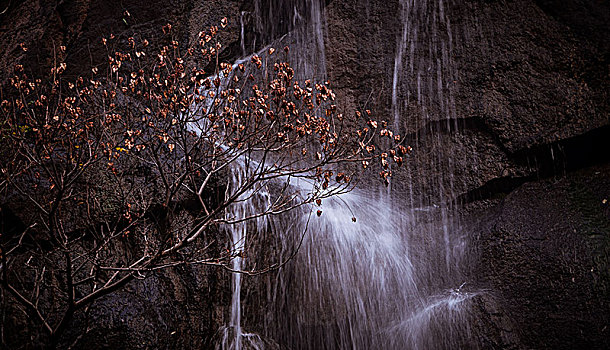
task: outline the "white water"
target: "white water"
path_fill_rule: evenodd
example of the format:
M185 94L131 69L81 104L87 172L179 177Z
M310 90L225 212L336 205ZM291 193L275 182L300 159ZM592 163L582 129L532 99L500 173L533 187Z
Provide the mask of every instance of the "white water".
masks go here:
M429 274L433 274L439 264L444 265L444 255L427 254L424 250L439 246L434 242L421 245L417 233L409 230L410 223L405 221L403 213L384 196L380 197L362 190L355 191L321 203L322 216L310 218L307 212L300 213L298 226L287 231L283 220L272 222L273 234L281 234L287 251L307 224L308 230L299 253L291 264L277 274L273 292L267 301L274 310L266 315L266 333L292 349L449 349L466 342L469 336L469 307L471 298L478 294L458 288L444 288L426 283ZM415 264L415 255L422 260ZM354 215L358 222L351 222Z
M268 252L246 251L246 240L256 234L271 242L277 238L281 243L281 256L288 256L303 237L302 246L292 262L276 273L265 300L249 309L264 314L264 327L253 325L260 332L293 349L369 349L373 348L394 349L419 349L450 348L468 338L468 311L470 298L478 294L462 290L464 286L431 291L424 281L428 270L418 271L412 260L413 251L424 247L412 246L413 232L408 231L409 224L385 195L378 198L370 192L355 190L350 193L323 201L321 206L306 206L284 215L258 218L255 222L244 222L225 226L231 236L232 270L245 270L247 264L265 263L265 258L249 255L256 253L267 255ZM245 332L242 327L243 311L241 301L242 275L234 272L232 281L233 289L229 326L222 328L222 339L218 348L224 350L263 349L265 344L258 334ZM226 220L236 220L267 210L274 199L266 187L247 191L226 212ZM244 162L239 162L232 168L227 197L237 190L256 165L246 166ZM312 190L312 183L292 179L291 186L305 194ZM418 258L426 260L425 264L439 264L438 257L419 253ZM311 213L318 209L323 210L320 218ZM279 179L277 186L288 179Z
M229 325L222 330L223 334L219 349L226 350L241 350L245 344L246 349L260 350L264 349L263 342L257 334L243 332L241 323L242 316L241 295L242 273L232 273L232 287L231 311ZM242 271L246 244L247 235L249 228L263 232L267 229L267 216L259 216L253 224L247 221L226 225L226 229L231 236L231 268L235 271ZM258 213L271 206L270 196L268 191L252 189L246 191L231 205L226 210L225 217L226 221L236 221ZM226 196L230 196L241 188L243 184L251 174L251 168L238 161L232 168Z
M289 46L290 50L289 60L297 75L296 78L300 80L312 78L322 82L326 77L326 62L324 42L325 21L324 17L323 0L254 0L254 11L252 15L255 21L254 25L258 42L253 43L252 51L275 41L278 45L277 49L281 49L285 46ZM285 35L279 42L276 40Z
M421 142L425 143L426 151L435 155L427 157L428 164L417 164L409 168L411 182L409 190L413 208L434 205L440 207L440 225L442 229L445 246L445 257L447 270L452 270L456 257L452 256L455 243L451 231L455 231L459 225L455 220L451 202L456 196L454 173L456 160L464 156L454 150L454 143L460 141L454 136L459 133L458 118L456 114L455 99L458 81L457 69L452 56L454 48L454 35L447 6L452 4L446 0L400 0L402 29L397 39L392 82L392 110L396 132L403 133L415 133L415 139L410 141L418 150ZM428 197L413 194L414 185L419 191L423 184L428 190Z
M268 257L254 256L246 250L246 259L238 253L245 249L247 241L254 234L265 242L276 242L281 248L273 257L277 261L291 254L303 237L299 252L289 264L268 276L258 299L250 298L242 305L243 275L234 272L230 318L219 346L222 350L264 349L263 336L291 349L451 349L463 346L476 347L470 340L471 301L479 292L470 290L459 270L466 242L447 200L454 197L453 158L440 154L427 166L438 169L439 177L427 176L427 185L439 189L434 196L424 198L415 191L420 182L411 181L394 190L397 196L384 190L356 190L340 197L324 201L320 208L304 207L289 214L260 219L255 225L242 223L226 227L232 239L233 269L240 270L269 263ZM453 43L450 23L443 0L401 0L402 27L397 41L392 88L392 110L395 127L400 132L422 130L437 150L445 147L443 137L427 127L429 122L441 120L448 130L457 130L453 84L457 76L451 57ZM325 78L324 15L321 3L316 0L267 1L265 9L262 0L256 0L254 14L259 43L248 43L243 40L244 17L242 12L242 50L246 52L267 44L290 45L290 60L301 78ZM265 209L270 199L270 192L260 191L250 199L231 206L226 217L240 218ZM229 189L237 187L247 171L244 166L232 168ZM419 116L414 120L404 119L409 105L417 106ZM310 191L309 184L303 182L291 184L304 192ZM410 171L412 180L426 173L416 168ZM279 17L288 14L289 24L282 27ZM244 308L260 315L243 316ZM256 319L263 322L244 323L244 319ZM318 209L323 211L322 217L311 214ZM246 332L243 328L257 331L259 335Z

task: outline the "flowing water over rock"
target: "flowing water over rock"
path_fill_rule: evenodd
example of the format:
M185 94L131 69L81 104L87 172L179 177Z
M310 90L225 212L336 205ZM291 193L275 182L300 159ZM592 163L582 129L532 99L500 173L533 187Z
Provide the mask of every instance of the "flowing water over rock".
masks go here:
M230 226L235 257L232 268L236 270L247 269L241 256L249 235L257 235L266 230L282 242L281 252L288 256L298 243L300 249L294 260L275 274L273 283L261 305L267 305L264 310L264 328L257 325L243 325L260 329L264 335L291 349L369 349L373 348L396 349L420 349L451 348L469 342L469 307L471 299L478 292L469 292L464 284L454 289L435 288L426 282L438 264L444 265L441 257L420 252L431 248L412 244L414 232L410 232L408 222L386 197L377 198L374 194L359 189L350 193L324 201L320 207L324 211L321 217L312 216L313 208L303 207L287 215L259 219L255 224L238 223ZM264 344L258 335L244 332L242 328L241 274L235 273L233 279L233 292L230 325L224 329L221 349L262 349ZM263 190L242 195L248 200L233 205L227 213L227 218L238 219L260 212L269 206L269 194ZM244 178L245 168L235 167L230 183L237 185ZM290 182L305 194L312 189L309 182ZM425 261L413 262L414 254ZM254 256L248 263L257 262Z
M452 57L454 43L450 19L447 13L445 0L400 0L401 9L402 29L397 42L393 75L392 98L392 108L395 130L400 133L407 132L415 136L410 141L417 150L423 141L428 144L424 145L436 155L425 157L430 163L422 167L410 168L410 179L416 179L417 183L409 185L408 192L411 207L434 205L438 207L441 213L441 224L445 246L445 258L448 271L452 268L452 251L454 243L450 233L459 224L452 219L452 201L457 196L454 187L454 177L456 158L460 156L440 131L441 128L450 134L459 132L459 125L455 107L455 93L458 77ZM413 186L420 186L422 182L427 182L426 187L436 189L429 192L428 197L416 194ZM428 176L429 169L434 169L435 176Z
M264 348L262 341L258 335L244 332L242 328L242 318L241 295L242 273L232 273L232 280L233 291L232 293L230 323L222 331L222 339L218 347L223 350L241 350L242 348L259 350ZM259 216L255 223L248 225L248 221L244 221L225 225L232 241L231 252L231 270L240 271L244 270L243 257L245 253L245 246L248 230L252 235L252 230L263 230L267 228L267 216ZM241 195L226 211L225 218L229 221L238 221L250 216L255 215L263 208L271 206L269 193L253 187ZM226 195L230 196L248 179L250 168L242 163L233 167Z
M290 48L289 60L299 79L310 79L314 78L320 81L326 78L326 62L324 42L324 30L325 26L324 13L324 2L320 0L254 0L254 7L250 15L255 36L249 42L241 41L244 52L254 52L267 45L273 43L277 44L277 49L282 49L285 45ZM246 22L242 21L242 30Z
M309 218L306 212L301 216L300 230L285 231L284 239L289 242L296 240L291 234L300 233L303 227L309 226L301 250L293 262L278 274L271 304L277 307L268 317L268 331L283 344L295 349L370 349L374 348L395 349L417 349L450 348L468 340L468 307L470 299L478 293L465 292L462 288L446 289L425 283L427 279L443 261L420 251L431 248L414 244L416 232L409 231L409 224L399 210L388 199L369 192L356 190L340 197L325 201L321 206L323 213L321 217ZM415 262L415 256L426 261ZM354 215L358 221L351 222Z
M417 168L410 170L408 183L390 185L392 190L362 189L323 202L321 218L311 214L318 208L303 207L289 214L272 217L255 225L234 224L230 229L235 253L243 250L253 232L266 232L269 241L278 240L279 256L288 256L297 246L301 250L287 266L271 274L258 298L248 297L249 307L263 314L263 324L242 325L247 329L255 329L265 338L273 339L282 347L293 349L446 349L463 347L476 348L478 343L471 339L471 303L480 293L466 283L460 269L467 242L453 211L453 162L450 151L426 158L439 176L427 178L428 186L439 188L432 197L424 197L415 188L421 181ZM433 148L442 148L444 140L430 124L442 122L447 130L458 130L454 98L455 71L451 57L453 43L450 23L442 0L400 0L403 26L399 33L393 70L392 107L395 129L413 133L417 138L411 141L417 146L420 137L433 140ZM242 51L251 51L263 44L290 45L290 59L302 78L325 78L323 5L319 0L272 1L256 0L253 14L257 35L256 40L249 44L241 38ZM224 331L222 349L263 348L260 336L242 332L241 277L235 273L230 325ZM261 209L261 193L251 200L236 204L226 215L245 217ZM245 269L244 265L266 264L262 257L238 258L233 261L233 270ZM232 182L239 181L243 169L234 168ZM308 183L293 183L305 193L310 190Z

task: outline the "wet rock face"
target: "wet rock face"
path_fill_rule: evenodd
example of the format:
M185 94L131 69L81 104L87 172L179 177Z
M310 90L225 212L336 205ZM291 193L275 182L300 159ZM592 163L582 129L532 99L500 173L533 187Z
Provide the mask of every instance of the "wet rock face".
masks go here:
M560 17L554 17L532 2L518 1L501 5L495 4L479 7L484 14L481 19L482 23L481 40L474 45L487 51L489 57L464 52L466 59L472 60L468 68L474 68L479 74L466 75L466 82L476 81L477 85L467 84L466 96L481 96L480 105L469 103L509 152L574 136L608 123L607 83L607 58L603 48L609 45L584 34L586 28L573 29L572 24L562 20L570 14L563 13L560 5L557 9ZM472 101L471 98L458 98L459 101ZM595 17L594 10L590 9L590 16Z
M112 34L120 40L125 40L131 36L148 40L154 44L156 38L162 35L162 26L170 22L173 26L173 38L185 44L200 32L212 25L218 25L223 17L228 17L230 25L220 36L220 40L225 44L239 42L239 19L238 0L217 1L212 2L187 0L153 1L146 2L129 1L119 4L101 0L53 0L49 1L27 0L2 0L0 4L0 24L0 43L5 49L0 55L0 78L6 79L13 70L14 64L18 62L23 64L27 71L44 75L49 73L55 59L65 60L68 66L66 76L73 77L89 73L91 67L105 62L108 53L101 43L101 38ZM20 48L20 43L29 49L26 53ZM60 50L61 45L66 47L65 53Z
M395 177L395 182L412 183L413 194L423 204L438 202L439 192L446 191L442 197L470 203L461 218L464 223L480 222L469 229L473 247L481 259L470 272L483 288L489 286L492 302L481 302L476 326L485 329L482 341L490 348L608 348L608 281L609 213L602 203L610 188L605 178L610 172L607 166L589 168L594 164L608 164L603 150L609 147L609 39L608 35L610 10L607 3L590 1L467 1L448 3L446 10L451 22L454 47L453 60L457 74L455 94L455 127L440 112L424 123L417 103L409 103L401 115L409 141L414 140L415 153L409 163L409 175ZM377 103L376 112L390 115L392 70L400 25L395 19L400 8L398 2L356 2L334 1L327 7L329 72L332 80L354 106L363 106L375 85L373 104ZM360 45L341 41L341 36L363 41ZM387 8L393 15L381 19L377 16ZM426 44L416 49L426 54ZM565 174L583 168L581 172Z
M610 335L607 325L609 321L609 301L607 297L610 286L610 208L605 200L610 196L609 165L590 168L573 173L565 177L527 183L509 194L494 208L494 212L478 230L480 234L480 265L477 271L482 284L489 286L492 291L501 295L503 313L509 316L519 337L525 346L538 349L577 348L603 349L608 347Z
M473 248L480 259L471 270L472 279L494 291L493 301L480 301L481 329L490 329L486 344L493 348L609 348L609 220L609 216L610 187L607 149L610 136L610 4L606 1L568 0L530 0L498 1L469 0L446 2L445 13L451 24L451 68L456 74L450 83L454 113L448 117L430 101L431 118L425 117L415 98L408 99L401 110L401 131L416 149L406 172L395 177L399 193L409 184L420 205L440 202L467 203L461 219L470 228ZM111 34L126 38L136 32L153 39L167 21L174 24L176 38L187 43L201 30L227 16L230 24L223 38L227 61L241 56L240 21L245 21L245 45L259 48L263 39L251 19L242 14L254 12L254 0L199 1L123 1L120 6L104 0L39 1L35 0L1 0L0 5L0 78L5 81L18 60L32 71L47 72L55 57L67 57L69 75L83 74L106 56L98 38ZM208 347L230 304L229 276L224 273L185 269L133 283L128 289L100 301L91 311L95 326L83 343L93 348L100 344L129 348L164 347L187 348ZM403 24L400 17L401 3L397 0L334 0L324 2L326 66L328 76L336 91L341 109L367 108L393 119L392 90L396 53ZM424 40L413 55L429 55L430 46ZM405 83L402 90L416 96L414 86ZM286 25L279 25L276 34L281 36ZM18 46L21 42L30 49L26 53ZM65 53L56 51L61 45L68 47ZM84 326L77 319L74 330Z
M580 135L608 124L609 104L608 37L600 34L610 30L608 15L610 11L606 3L573 1L560 4L550 1L524 1L473 1L447 2L443 11L449 25L432 26L424 17L422 27L437 31L438 35L419 33L412 49L410 45L404 53L403 85L399 92L401 130L415 147L417 156L412 161L412 177L403 181L413 181L414 187L422 190L421 197L434 197L440 183L428 183L426 174L461 171L452 185L446 175L441 187L454 187L454 192L465 193L481 186L494 178L527 176L536 173L536 165L527 165L515 158L516 153ZM326 6L328 73L345 105L352 108L370 107L374 112L393 120L392 102L393 72L402 29L400 1L335 1ZM440 64L433 61L427 66L418 60L417 55L436 59L430 52L440 40L452 45L448 59ZM440 110L441 99L437 90L436 69L441 71L444 99L451 95L450 114ZM433 89L427 88L426 76L432 76ZM423 94L423 103L418 102L418 90ZM422 76L419 87L415 77L418 73ZM450 162L455 164L454 169L446 169ZM447 138L441 142L435 141L436 137ZM447 192L445 198L455 195Z
M230 275L222 271L198 267L187 267L163 272L132 283L122 290L97 301L86 316L77 318L64 338L67 344L77 338L76 348L83 349L149 349L153 348L202 349L214 348L215 333L223 323L223 315L230 304L230 297L224 292L230 289Z

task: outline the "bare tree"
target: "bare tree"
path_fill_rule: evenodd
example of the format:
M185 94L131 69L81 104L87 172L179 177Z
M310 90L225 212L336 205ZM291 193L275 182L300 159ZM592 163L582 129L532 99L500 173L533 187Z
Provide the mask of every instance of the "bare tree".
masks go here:
M66 82L62 77L65 62L54 65L49 83L26 76L24 67L17 65L9 86L2 93L0 135L1 206L22 212L23 227L2 230L0 272L4 299L11 298L43 332L41 340L53 349L77 312L85 312L96 299L120 289L135 278L143 278L151 271L187 264L206 264L232 269L230 262L240 252L233 249L213 249L200 238L218 231L218 227L285 212L352 190L358 171L373 162L382 180L387 181L390 160L399 166L410 149L401 145L400 137L387 130L385 122L374 120L368 111L339 115L334 104L335 96L328 84L294 80L294 71L285 60L288 48L282 53L270 48L237 64L219 62L220 45L216 40L217 26L199 34L198 42L184 49L171 37L171 25L163 27L167 44L154 51L145 38L102 39L108 50L108 66L92 69L88 77ZM267 206L246 217L230 217L226 209L235 203L245 201L263 189L272 194ZM237 272L258 274L283 266L293 254L260 269ZM227 184L229 172L240 170L241 181ZM307 182L307 188L293 185L296 180ZM387 146L385 152L379 151L379 144Z

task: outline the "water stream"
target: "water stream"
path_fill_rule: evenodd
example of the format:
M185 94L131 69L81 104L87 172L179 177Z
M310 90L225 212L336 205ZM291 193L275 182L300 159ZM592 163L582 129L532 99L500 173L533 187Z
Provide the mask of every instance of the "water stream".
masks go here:
M467 243L450 200L455 197L453 174L454 162L449 151L426 158L426 168L409 169L409 181L389 191L372 188L355 190L338 198L325 200L319 208L305 207L283 215L261 219L254 225L238 224L227 227L232 240L232 250L236 258L231 262L234 270L269 263L267 256L249 256L244 260L241 253L248 245L249 236L266 237L264 244L276 246L275 258L289 255L302 240L299 252L288 265L256 281L244 282L242 274L234 273L230 321L224 329L220 348L224 350L261 349L270 344L291 349L448 349L464 347L477 348L471 337L471 302L481 293L465 282L460 267ZM398 34L393 70L391 105L395 129L403 133L416 131L415 147L425 140L434 151L446 147L446 139L429 126L431 122L445 123L447 130L459 130L455 107L455 82L457 73L451 57L454 43L449 16L443 0L400 0L401 29ZM259 50L263 45L290 46L290 61L302 78L326 78L324 38L324 9L320 0L255 0L252 16L257 36L253 42L244 41L245 13L241 14L242 34L241 47L244 52ZM234 205L226 212L228 217L240 218L261 210L269 199L269 193L260 191L249 200ZM233 167L229 187L237 187L248 169ZM425 196L417 191L423 173L427 186L439 189ZM290 183L305 193L310 190L308 182ZM243 284L257 292L250 296L241 295ZM252 310L259 315L242 315L244 309ZM311 213L318 209L324 212L319 218ZM437 176L425 172L431 168Z
M242 328L242 314L241 297L242 273L232 273L232 290L230 322L222 331L222 338L219 348L223 350L241 350L242 348L258 350L262 350L264 346L259 336L255 334L244 332ZM267 216L259 216L253 224L247 221L226 225L227 232L230 236L232 245L231 250L231 268L235 271L240 271L244 269L243 263L247 236L248 231L257 230L264 231L267 227ZM271 205L269 192L253 188L246 191L226 210L225 219L234 221L259 213L262 208L267 208ZM233 192L240 188L249 176L252 168L239 161L232 168L226 195L230 196Z
M468 338L467 328L469 302L476 292L467 292L464 287L447 288L426 284L426 277L439 263L444 266L444 261L418 250L424 249L412 236L418 234L409 230L409 224L400 210L386 197L362 190L356 190L339 198L324 201L321 206L323 213L321 217L310 219L307 213L301 213L299 228L303 228L309 219L307 234L300 252L292 263L277 275L273 298L274 312L266 315L266 331L291 349L420 349L451 348ZM299 230L284 231L281 223L274 223L273 227L284 233L283 240L293 242ZM354 215L358 222L351 222ZM425 259L424 263L414 260ZM432 269L424 269L429 264Z

